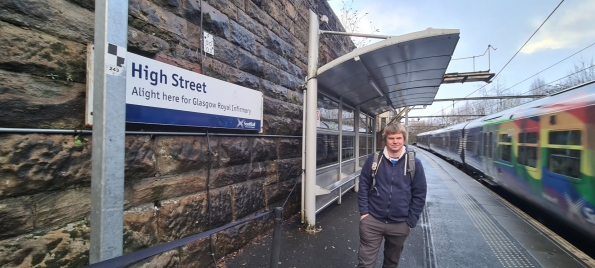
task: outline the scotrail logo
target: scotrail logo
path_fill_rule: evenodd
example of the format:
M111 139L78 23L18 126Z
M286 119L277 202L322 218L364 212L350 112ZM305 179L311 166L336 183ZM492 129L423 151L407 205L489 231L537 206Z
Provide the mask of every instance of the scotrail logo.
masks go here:
M256 123L254 122L245 122L245 119L238 119L238 123L236 127L236 128L240 128L255 129L256 125Z

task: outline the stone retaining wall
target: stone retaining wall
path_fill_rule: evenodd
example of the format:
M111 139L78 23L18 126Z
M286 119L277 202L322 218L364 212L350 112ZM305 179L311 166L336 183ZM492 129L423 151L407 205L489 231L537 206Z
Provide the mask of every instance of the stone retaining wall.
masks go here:
M301 138L274 137L269 135L301 136L303 95L298 86L303 85L307 67L308 7L313 7L330 18L329 30L343 30L326 0L208 0L201 3L196 0L129 0L128 48L130 52L263 92L264 96L264 137L188 136L166 136L132 135L126 137L125 168L124 248L126 253L153 246L214 228L270 210L284 202L301 175ZM0 267L80 267L88 262L90 225L91 139L89 135L0 134ZM0 2L0 128L62 129L83 129L86 97L86 44L93 42L94 0L8 0ZM205 267L213 265L209 240L201 240L134 265L140 267ZM213 248L218 259L240 249L256 236L272 231L273 220L261 219L213 235ZM354 45L346 38L322 37L320 49L320 65L352 50ZM214 35L215 56L208 55L202 63L200 55L201 13L203 29ZM299 194L293 194L285 209L285 216L299 212Z

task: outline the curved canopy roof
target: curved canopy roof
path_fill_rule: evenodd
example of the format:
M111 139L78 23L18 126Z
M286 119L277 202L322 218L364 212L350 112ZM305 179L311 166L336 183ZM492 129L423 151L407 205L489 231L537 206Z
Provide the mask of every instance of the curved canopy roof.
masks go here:
M460 31L456 29L436 29L428 28L426 30L393 37L355 50L323 66L318 69L318 89L337 98L342 97L343 102L353 106L359 105L361 110L373 114L377 114L400 107L432 104L445 73L459 38Z

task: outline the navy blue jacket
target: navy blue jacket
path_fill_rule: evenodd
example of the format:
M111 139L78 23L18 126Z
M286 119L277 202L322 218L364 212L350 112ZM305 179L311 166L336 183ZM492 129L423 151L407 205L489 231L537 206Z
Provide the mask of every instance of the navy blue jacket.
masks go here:
M359 183L358 200L360 215L369 214L378 220L388 223L406 222L412 228L416 226L420 215L425 205L427 187L425 175L423 167L419 159L415 159L416 172L413 181L409 172L404 175L406 160L405 153L394 166L388 158L382 156L382 152L378 159L382 159L376 174L376 184L374 189L370 189L372 185L372 172L371 168L374 160L374 153L369 156L362 168Z

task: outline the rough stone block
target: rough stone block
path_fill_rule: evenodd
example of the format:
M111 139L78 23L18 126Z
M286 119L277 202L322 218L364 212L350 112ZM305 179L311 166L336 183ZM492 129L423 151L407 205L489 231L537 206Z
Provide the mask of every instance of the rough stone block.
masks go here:
M232 190L233 202L233 216L234 220L238 220L243 218L248 215L262 210L265 206L264 201L264 179L255 180L240 184L236 184L231 186Z
M186 268L203 267L211 267L213 264L213 258L211 254L210 242L210 238L205 238L200 240L194 241L182 247L180 251L180 267ZM217 234L213 236L213 244L218 244L215 239L219 236Z
M206 186L207 170L201 170L199 171L192 171L182 174L156 178L149 178L133 182L126 193L126 198L127 206L132 206L152 202L158 200L165 200L177 197L188 195L206 190Z
M85 188L75 189L71 189L59 192L43 193L35 196L34 199L36 209L35 226L37 229L41 229L68 223L84 219L89 214L90 210L91 189L86 187Z
M42 78L26 74L9 72L0 70L0 108L0 126L11 128L43 128L58 129L62 128L71 129L79 129L83 127L84 123L85 101L85 85L78 83L71 83L59 82L46 78Z
M264 161L277 159L277 155L276 142L273 140L265 138L255 138L252 149L252 156L251 161L252 163Z
M50 0L46 1L30 0L21 0L19 1L4 1L0 2L0 20L8 22L16 25L35 29L66 39L82 43L92 42L94 35L94 13L75 4L62 0Z
M282 101L298 105L303 106L303 95L301 92L293 91L273 83L266 80L262 80L262 85L263 85L262 89L264 96L265 96Z
M263 43L264 38L268 36L268 34L265 28L258 22L242 11L238 11L238 23L250 31L255 35L255 38L258 42Z
M161 202L161 207L159 211L159 225L162 231L158 233L162 243L170 241L215 228L231 222L232 218L232 208L231 189L228 187L211 190L210 195L210 225L209 222L209 213L207 210L207 193L203 193L196 195L187 196L180 199L169 200Z
M184 267L180 265L180 249L174 249L148 258L131 265L125 266L131 268L173 268ZM196 267L204 267L202 266L193 266Z
M32 134L28 135L14 134L0 135L0 177L4 179L0 186L0 198L38 193L47 190L54 190L77 184L90 184L91 152L91 144L83 140L91 137L77 137L62 135L50 135Z
M302 119L302 106L297 105L281 101L268 97L264 97L263 108L265 114L267 114L289 118L298 119Z
M208 164L209 154L206 137L191 136L178 137L180 136L160 136L155 139L155 145L156 159L158 167L158 171L160 175L175 174L185 173L186 172L196 170L206 169Z
M189 47L200 47L200 28L194 24L189 22L185 19L167 10L162 8L148 0L130 0L129 5L129 13L133 19L129 21L130 25L142 31L160 36L166 40L175 40L175 43L181 43Z
M283 40L276 34L271 31L267 31L268 35L265 39L265 46L279 55L285 58L290 59L294 58L295 54L295 48L291 45Z
M237 8L235 4L228 0L207 0L209 4L229 17L229 18L237 21L237 12L238 14Z
M248 222L223 231L217 234L215 243L216 247L217 256L222 256L241 249L261 234L270 233L272 232L274 222L271 217L263 217L263 218Z
M159 230L157 234L161 243L172 241L193 234L199 233L208 230L208 217L206 209L207 207L207 197L206 193L193 195L184 197L180 199L173 199L160 202L161 207L159 207L158 216L158 222ZM217 213L212 206L213 214Z
M148 34L140 30L130 27L128 29L128 50L133 53L140 54L137 52L141 52L144 54L149 54L153 55L158 53L162 51L170 51L170 44L164 40L156 36Z
M262 1L262 10L264 11L275 20L283 27L285 28L289 28L293 22L287 13L286 14L282 8L278 6L279 2L280 1Z
M221 37L225 39L229 39L230 35L229 18L224 14L210 5L203 2L202 5L203 5L202 9L203 15L203 25L204 29L213 35Z
M231 21L231 42L254 54L257 54L256 47L256 41L254 37L254 34L234 21Z
M251 141L247 138L235 137L224 137L219 140L219 154L218 156L223 166L227 166L249 163L250 162L252 145Z
M252 174L251 179L260 178L265 178L264 185L268 185L274 183L276 183L278 180L277 164L276 161L267 161L265 162L261 162L253 163L252 166Z
M264 78L272 82L293 90L297 90L301 84L305 83L300 79L267 63L264 64L265 68L264 69L265 74Z
M301 120L285 118L266 114L265 113L263 117L264 125L263 129L265 134L272 135L301 135Z
M30 196L22 196L24 197L11 198L0 200L0 222L0 238L6 238L30 232L34 230L34 204Z
M136 136L126 136L125 143L125 176L126 180L140 179L155 176L157 170L155 152L153 151L151 137L147 135L140 135Z
M86 80L86 46L82 44L62 39L36 31L26 30L4 22L0 22L0 28L2 28L2 35L0 35L0 67L6 68L16 72L21 72L33 74L40 77L45 77L57 81L68 82L75 81L84 83Z
M279 182L281 182L294 179L300 177L302 172L301 167L301 158L290 158L292 159L288 159L276 160L279 174Z
M280 69L284 71L288 71L290 70L289 63L286 59L282 57L273 51L267 48L263 47L260 51L261 53L261 57L267 62Z
M263 77L264 75L264 71L262 61L248 52L241 49L239 51L238 64L238 68L243 71L247 72L254 75L258 77Z
M230 78L233 71L233 68L230 66L214 59L210 58L205 58L204 65L204 74L217 79L225 81L230 82Z
M198 73L202 73L202 70L200 65L189 62L186 61L181 59L168 56L160 53L156 55L155 60L168 64L189 70Z
M264 187L265 191L267 209L273 209L277 206L282 204L287 198L292 196L299 195L299 185L296 186L296 182L299 184L299 177L298 179L285 181L270 185ZM295 189L292 193L292 191L295 185Z
M252 172L252 168L251 164L246 164L242 165L229 166L224 168L212 169L211 172L211 184L210 182L211 187L217 188L234 184L246 181L253 177Z
M260 79L257 77L248 73L241 71L236 69L232 76L230 80L231 83L244 87L253 89L259 91L260 87Z
M38 232L0 241L0 267L82 267L89 264L89 248L90 228L85 222L80 221L69 224L62 228L48 231L39 230Z
M301 138L297 138L293 139L280 139L279 142L279 158L282 159L293 158L297 158L301 157L302 151Z
M124 253L129 253L153 246L159 244L159 234L161 231L158 224L158 207L155 207L154 204L148 204L131 209L124 212L124 234L123 238L124 248Z
M238 47L229 42L223 38L215 36L213 39L215 44L214 49L214 58L224 63L233 67L237 66L238 51Z

